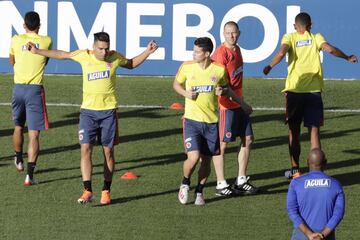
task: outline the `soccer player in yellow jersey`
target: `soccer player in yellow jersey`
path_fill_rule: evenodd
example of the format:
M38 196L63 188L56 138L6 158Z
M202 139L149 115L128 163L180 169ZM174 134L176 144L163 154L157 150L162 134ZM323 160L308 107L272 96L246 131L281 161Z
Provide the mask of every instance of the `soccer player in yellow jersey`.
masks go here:
M319 130L323 123L323 104L321 94L323 87L323 72L320 57L320 51L322 50L331 54L337 57L342 58L350 62L357 62L357 57L353 55L348 56L339 49L328 43L323 36L319 33L314 34L310 32L312 23L310 15L304 12L296 16L294 25L296 32L283 35L282 39L280 49L274 57L269 65L266 66L263 71L266 76L273 67L281 61L287 53L288 55L288 75L286 80L284 92L286 97L286 122L289 127L289 150L292 169L284 174L290 178L294 178L300 175L299 166L299 160L301 148L300 145L300 134L301 122L304 121L304 126L307 127L310 137L311 149L321 148Z
M252 108L248 105L227 86L228 83L226 71L223 65L213 62L210 57L213 47L212 40L206 37L195 39L193 53L193 61L183 63L180 67L173 83L173 87L176 92L185 97L185 112L183 118L183 132L184 144L187 154L187 158L183 165L183 179L179 190L178 197L181 204L186 204L188 201L188 196L190 185L190 178L198 161L202 159L198 174L198 183L195 192L196 194L195 205L204 205L205 203L203 192L203 188L210 173L210 165L212 156L220 154L217 107L217 95L228 95L235 101L239 103L246 112L251 113Z
M12 38L9 59L9 63L14 66L14 84L12 102L12 113L15 126L13 137L13 142L15 153L14 163L18 171L24 171L22 152L23 154L24 132L25 121L27 123L29 140L27 155L28 153L27 174L24 182L24 186L30 186L35 184L33 175L39 152L39 144L40 130L48 130L48 121L45 100L45 92L43 86L43 78L45 65L47 64L48 58L41 56L34 55L28 51L26 44L31 41L40 49L47 49L51 48L51 38L47 36L42 36L38 35L40 24L40 19L38 13L32 11L26 13L23 24L26 34L16 35Z
M110 190L115 163L114 152L114 145L119 144L118 135L116 109L118 105L115 90L116 68L121 67L131 69L137 67L147 59L149 55L156 51L157 47L156 43L152 41L148 43L146 50L139 55L131 59L127 59L119 53L109 50L110 42L109 34L102 32L94 33L94 39L93 50L80 50L72 52L68 52L57 50L42 50L37 48L33 43L28 43L29 47L33 53L51 58L62 59L69 59L81 63L83 74L83 99L80 112L79 134L79 138L81 146L81 169L84 191L78 202L84 204L93 201L93 195L91 180L92 176L92 147L97 137L103 147L104 161L104 184L102 190L100 203L104 205L110 204L111 200L110 195Z

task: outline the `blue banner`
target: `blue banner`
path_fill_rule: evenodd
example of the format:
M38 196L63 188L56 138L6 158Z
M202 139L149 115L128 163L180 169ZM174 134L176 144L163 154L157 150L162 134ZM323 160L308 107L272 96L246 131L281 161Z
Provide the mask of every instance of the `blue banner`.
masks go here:
M263 77L262 68L268 64L278 49L283 34L294 31L293 26L295 16L302 11L308 12L312 17L313 24L312 33L320 32L329 43L341 49L347 54L359 55L360 26L358 16L360 1L354 0L327 0L326 2L317 0L285 0L271 1L265 0L241 1L195 0L191 1L181 0L160 0L154 1L148 0L138 1L132 0L120 1L102 0L52 1L15 0L11 1L0 1L0 72L8 73L13 71L8 61L10 43L12 35L24 33L23 24L23 17L27 11L34 10L40 14L41 20L40 35L49 35L53 40L53 48L68 51L91 48L93 40L93 33L100 31L109 32L111 39L110 49L116 50L130 59L142 52L150 40L154 39L159 45L158 51L154 54L139 68L130 70L120 68L117 74L130 75L175 75L182 61L191 60L194 38L202 36L209 36L217 46L222 42L222 28L225 22L231 20L237 22L241 29L241 35L239 40L245 64L244 73L246 77ZM360 67L356 64L352 64L324 52L323 57L323 65L326 78L352 79L360 79ZM60 74L81 74L81 68L79 64L71 61L50 60L45 73ZM268 77L286 77L287 71L285 58L271 73Z

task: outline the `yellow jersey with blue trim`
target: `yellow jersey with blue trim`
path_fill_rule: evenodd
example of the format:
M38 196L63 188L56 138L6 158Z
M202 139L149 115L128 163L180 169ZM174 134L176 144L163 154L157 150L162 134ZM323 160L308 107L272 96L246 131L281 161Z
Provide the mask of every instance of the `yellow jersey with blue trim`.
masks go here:
M190 119L195 121L209 123L214 123L218 122L217 106L217 97L215 94L215 88L218 86L227 86L228 80L225 67L218 63L212 62L206 69L202 69L198 63L191 61L187 62L184 62L179 69L175 79L178 82L185 85L185 90L190 91L194 91L198 94L197 98L193 100L186 98L185 101L185 109L184 118Z
M27 34L16 35L12 37L11 42L9 54L14 56L15 60L14 69L14 84L31 84L42 85L43 81L44 69L47 62L47 58L36 54L32 54L27 48L26 45L29 41L35 44L37 48L47 50L51 48L52 41L50 37L46 36L41 36L35 33L25 33Z
M292 92L304 93L309 92L321 92L323 88L323 71L320 58L321 45L327 41L324 38L320 33L314 34L307 31L302 34L297 32L293 33L285 34L282 39L281 44L286 44L289 46L288 55L288 74L283 92L289 91Z
M109 52L104 60L98 60L93 53L93 51L87 50L79 50L71 53L70 59L80 63L82 67L83 77L83 99L81 108L93 110L108 110L117 108L116 85L115 78L116 80L116 69L120 66L126 65L128 61L124 56L114 51Z

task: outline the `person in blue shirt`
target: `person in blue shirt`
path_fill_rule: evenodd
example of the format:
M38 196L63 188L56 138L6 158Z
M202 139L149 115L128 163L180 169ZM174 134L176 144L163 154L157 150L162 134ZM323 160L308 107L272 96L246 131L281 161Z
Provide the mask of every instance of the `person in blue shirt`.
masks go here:
M333 240L335 239L335 229L342 219L344 215L345 205L345 199L343 190L341 184L335 179L325 174L323 171L326 166L327 161L324 152L318 148L316 148L310 151L307 161L309 168L309 173L292 180L289 187L287 197L287 210L290 218L294 224L294 228L291 240L318 240L322 239Z

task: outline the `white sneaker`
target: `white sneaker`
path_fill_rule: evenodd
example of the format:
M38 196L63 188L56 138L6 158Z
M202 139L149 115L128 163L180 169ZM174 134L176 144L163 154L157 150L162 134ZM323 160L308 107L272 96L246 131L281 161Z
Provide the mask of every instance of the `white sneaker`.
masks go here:
M204 194L202 193L196 193L196 198L194 204L200 206L205 205L205 203Z
M23 162L22 161L17 163L17 159L18 158L14 157L14 164L17 170L17 171L21 172L25 170L24 169Z
M38 184L37 183L34 179L35 178L31 179L30 179L29 175L26 175L26 177L23 185L27 187L30 186Z
M181 204L186 204L188 200L189 190L189 185L182 184L180 187L178 195L178 198Z

